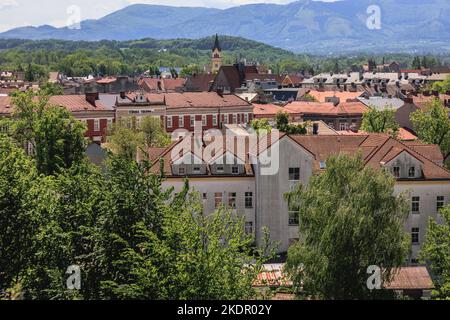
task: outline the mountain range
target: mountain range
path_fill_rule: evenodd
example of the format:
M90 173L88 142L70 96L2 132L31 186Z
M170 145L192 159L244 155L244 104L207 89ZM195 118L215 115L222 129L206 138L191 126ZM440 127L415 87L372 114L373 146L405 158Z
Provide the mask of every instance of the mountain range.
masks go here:
M145 38L162 39L184 38L195 39L206 37L216 33L222 35L239 36L296 52L320 53L381 52L407 52L450 53L450 1L446 0L347 0L332 2L301 0L284 5L268 4L253 4L223 9L192 7L178 7L138 4L129 6L97 20L82 20L79 30L69 27L57 28L47 25L36 27L22 27L0 33L0 38L9 39L51 39L95 41L100 40L128 40ZM369 29L366 24L373 12L367 9L372 5L377 5L380 9L380 29Z

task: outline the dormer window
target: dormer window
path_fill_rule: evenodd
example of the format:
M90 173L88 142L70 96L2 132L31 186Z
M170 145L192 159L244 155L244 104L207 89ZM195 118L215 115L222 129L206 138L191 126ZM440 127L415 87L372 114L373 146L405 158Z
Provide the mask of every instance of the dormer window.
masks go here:
M181 175L185 175L186 172L184 167L179 167L178 170L178 174Z
M224 167L222 166L218 166L217 168L217 172L222 173L224 171Z
M200 167L199 166L195 166L193 169L193 172L197 174L201 173L200 172Z
M408 176L411 178L414 178L415 176L415 167L410 167L408 172Z
M232 169L232 174L238 174L239 172L238 167L237 166L233 166Z
M394 177L399 178L400 176L400 167L393 167L393 173Z

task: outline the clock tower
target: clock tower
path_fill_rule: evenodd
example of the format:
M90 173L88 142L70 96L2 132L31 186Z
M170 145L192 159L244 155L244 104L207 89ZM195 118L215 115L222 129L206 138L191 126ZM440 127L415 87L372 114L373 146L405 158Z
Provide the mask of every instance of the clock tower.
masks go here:
M218 36L216 33L215 39L214 46L212 49L212 57L211 72L213 73L217 73L220 68L222 64L222 58L221 49L218 38Z

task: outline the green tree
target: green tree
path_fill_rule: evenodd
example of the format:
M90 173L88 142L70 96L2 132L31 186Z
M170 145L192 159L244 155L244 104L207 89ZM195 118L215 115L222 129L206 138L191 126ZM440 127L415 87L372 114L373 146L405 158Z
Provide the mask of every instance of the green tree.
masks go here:
M131 123L133 119L129 118L127 119L121 119L112 126L108 135L108 141L110 144L110 148L112 152L118 155L123 156L131 160L136 159L136 155L139 148L143 146L143 139L142 134L139 134L136 129L133 129Z
M448 206L440 210L440 215L443 219L443 223L439 224L434 220L430 218L424 244L420 254L422 261L427 263L431 270L436 288L433 292L433 296L439 299L445 299L450 300L450 204Z
M22 285L25 299L95 299L99 297L99 284L102 274L100 262L96 257L100 235L101 222L109 209L106 205L106 193L104 179L102 175L95 166L86 162L81 162L55 176L41 187L51 191L50 196L41 202L45 209L41 215L41 227L36 235L36 242L33 248L33 255L32 264L28 269ZM68 290L66 283L67 276L66 271L68 267L74 265L79 266L81 271L81 290Z
M276 115L275 120L277 128L280 129L286 127L289 123L289 115L288 113L283 111L279 111Z
M413 124L414 130L422 141L427 143L439 145L439 146L444 156L450 152L450 121L447 110L439 99L434 99L426 105L425 109L420 109L411 114L410 118Z
M298 290L303 290L308 294L328 299L366 299L383 296L384 291L375 290L371 292L366 285L368 276L367 269L371 264L382 268L382 282L390 281L393 269L402 265L409 251L408 237L402 229L408 210L405 199L394 195L394 178L386 172L365 166L361 157L350 157L345 154L327 159L327 169L323 174L312 176L307 187L299 185L296 189L286 195L290 208L298 209L301 241L289 249L286 269L291 276Z
M63 168L68 168L75 162L77 162L84 158L85 144L85 140L84 136L85 128L83 124L75 119L67 109L60 107L48 105L48 98L45 96L36 96L31 92L20 93L12 99L15 106L13 115L17 119L13 122L11 135L15 138L18 143L27 147L29 154L35 157L38 171L47 175L50 175Z
M264 130L268 133L270 133L272 129L272 127L267 119L253 119L250 124L253 129L258 133L262 130Z
M396 121L395 114L396 116L396 112L391 106L383 110L378 110L372 107L368 111L363 114L362 119L361 130L368 132L383 133L387 133L394 137L398 135L399 126Z
M46 96L63 95L64 93L64 88L60 85L47 82L46 83L40 86L40 94Z
M40 225L39 205L36 201L39 189L38 188L41 180L37 172L33 161L25 155L24 150L18 147L12 142L10 138L0 135L0 249L0 298L2 292L20 283L26 269L30 266L31 262L32 248L34 248L35 240L34 236Z
M141 119L140 126L139 130L141 131L143 135L144 143L145 147L164 147L169 145L171 141L170 137L165 131L160 119L156 117L150 116L146 116Z
M445 80L438 82L433 83L432 87L430 88L434 91L437 91L443 94L450 92L450 74Z

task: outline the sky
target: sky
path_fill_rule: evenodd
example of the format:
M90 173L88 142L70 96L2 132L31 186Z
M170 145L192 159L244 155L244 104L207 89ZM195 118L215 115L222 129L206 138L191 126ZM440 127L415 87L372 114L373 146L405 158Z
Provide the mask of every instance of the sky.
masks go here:
M174 6L195 6L221 8L227 8L240 5L254 3L269 3L286 4L295 0L0 0L0 32L2 32L16 27L29 26L37 26L46 24L58 27L65 26L73 23L73 16L79 16L81 20L92 19L97 19L127 6L138 3L171 5ZM337 1L335 0L320 0L323 1Z

